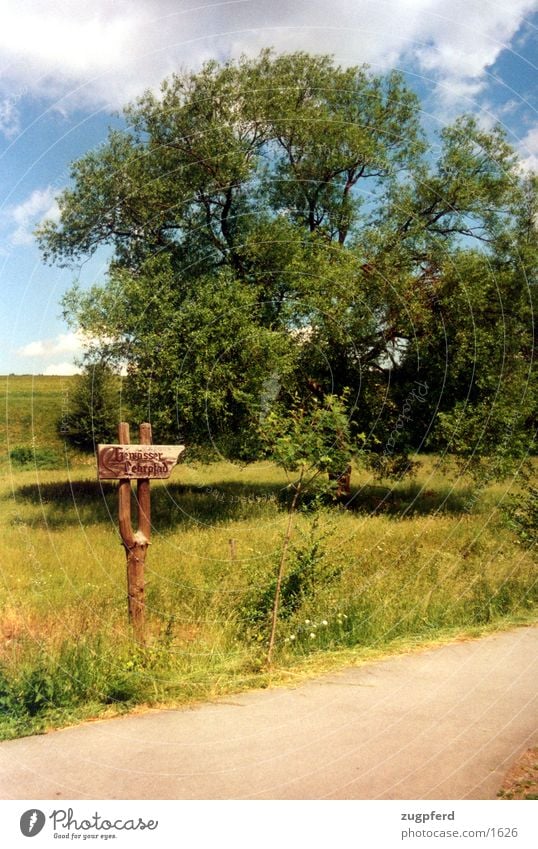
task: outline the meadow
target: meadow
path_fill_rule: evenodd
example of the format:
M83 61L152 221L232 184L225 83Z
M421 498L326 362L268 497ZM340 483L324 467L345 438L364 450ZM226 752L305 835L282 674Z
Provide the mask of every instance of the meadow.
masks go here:
M2 377L6 416L0 454L1 543L0 648L0 736L7 738L141 706L182 704L245 689L292 682L309 675L384 654L534 621L538 594L532 553L507 522L504 506L517 491L517 482L496 483L482 489L441 467L436 456L422 456L415 478L393 483L374 480L366 471L354 468L350 503L305 504L297 516L284 583L274 665L268 668L265 662L268 619L287 516L287 483L283 471L266 462L242 466L221 462L204 465L187 458L168 481L152 483L153 536L147 559L147 635L145 645L135 644L127 618L125 559L118 532L116 484L97 481L94 459L67 450L56 428L71 387L69 378Z

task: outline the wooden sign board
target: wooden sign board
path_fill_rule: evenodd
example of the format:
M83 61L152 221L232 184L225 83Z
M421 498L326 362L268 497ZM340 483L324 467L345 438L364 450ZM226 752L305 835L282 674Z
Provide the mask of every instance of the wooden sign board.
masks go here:
M185 446L136 444L116 445L99 445L98 446L98 480L125 479L168 479L180 456L185 450Z

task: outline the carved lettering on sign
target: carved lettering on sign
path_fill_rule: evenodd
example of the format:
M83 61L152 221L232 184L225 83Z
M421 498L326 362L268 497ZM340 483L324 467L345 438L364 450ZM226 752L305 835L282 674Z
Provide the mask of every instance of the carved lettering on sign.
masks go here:
M167 479L185 449L185 446L155 445L98 445L98 476L99 480L114 479Z

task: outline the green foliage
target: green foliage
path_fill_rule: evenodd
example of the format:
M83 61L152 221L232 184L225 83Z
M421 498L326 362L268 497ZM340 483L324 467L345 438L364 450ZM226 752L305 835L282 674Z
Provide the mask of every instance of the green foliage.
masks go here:
M60 457L53 449L45 448L39 448L32 446L18 446L9 451L9 456L11 461L14 466L23 467L31 467L47 469L53 469L58 468L61 463Z
M248 459L258 452L256 429L262 410L265 383L268 373L278 370L283 380L287 369L286 340L280 332L260 326L259 315L261 308L254 293L240 284L227 268L213 275L184 282L173 269L170 256L164 255L146 261L134 279L125 270L115 270L107 290L94 289L78 296L89 329L93 323L107 324L109 336L105 347L110 361L126 359L130 364L124 386L133 419L151 421L160 439L185 439L190 445L211 446L217 454ZM91 366L85 374L77 407L85 411L85 416L73 415L73 422L85 421L84 433L91 438L104 431L110 418L117 422L118 395L111 394L109 373L102 367L98 373ZM132 341L124 345L125 335Z
M93 363L88 363L76 380L69 402L57 423L58 433L72 445L79 449L93 452L98 443L114 442L117 437L118 422L125 419L125 410L122 411L121 382L105 362L100 361Z
M286 573L283 578L280 592L279 617L284 621L289 619L293 614L313 601L321 588L325 589L338 579L342 568L332 560L329 541L334 533L334 528L323 511L318 510L303 531L301 537L289 550ZM242 627L246 626L244 633L249 640L266 643L269 633L277 583L277 569L269 574L265 571L252 574L251 586L238 606L238 617ZM325 521L321 527L322 516Z
M438 582L430 575L417 573L416 564L407 561L398 563L399 572L383 575L381 569L359 579L352 595L346 598L340 593L338 603L326 601L335 591L306 599L306 603L284 622L280 647L280 656L299 656L346 647L353 648L387 644L396 639L417 635L432 636L446 629L457 627L487 626L532 610L538 599L538 590L529 570L525 577L496 576L492 571L486 576L477 573L469 586L461 580L466 569L464 564ZM471 578L468 569L466 579Z
M527 488L518 496L511 498L505 510L510 527L515 531L522 545L531 548L535 548L538 544L538 487L529 483Z
M283 599L288 610L293 610L309 586L313 589L312 563L315 559L317 544L310 548L310 556L306 558L296 557L296 567L290 573L287 563L292 535L294 514L304 493L316 486L318 494L332 490L335 495L340 495L339 478L351 470L350 461L354 453L350 433L350 427L345 404L348 396L345 392L342 398L326 396L322 405L315 398L308 409L296 400L288 411L280 406L273 408L267 415L260 429L261 439L267 454L276 463L283 468L288 476L293 472L299 472L299 478L291 483L293 495L290 505L287 529L283 539L274 585L264 589L260 601L254 608L263 611L272 593L273 597L267 660L271 665L276 635L277 625ZM320 483L321 472L328 472L328 479L323 487ZM313 529L318 525L314 519Z
M135 649L131 654L138 661L136 665L128 659L128 654L122 655L100 638L95 640L84 638L77 642L66 641L55 651L40 651L31 661L25 660L15 674L10 670L0 667L0 714L13 722L22 730L36 727L34 722L53 716L56 711L69 712L87 704L102 705L141 701L148 695L147 678L144 674L144 661L142 656L138 657Z
M468 609L472 620L478 624L483 624L494 621L500 617L508 615L515 609L522 606L526 603L530 605L536 596L536 587L528 588L520 581L515 578L508 578L497 586L482 576L473 583L468 601Z
M326 395L321 403L314 398L308 407L297 400L287 409L282 406L273 408L267 415L260 428L261 441L267 456L286 471L288 476L295 472L300 472L302 490L308 490L314 483L325 490L336 490L337 482L334 478L345 472L358 448L351 437L349 416L346 409L347 394L341 398ZM334 476L323 484L320 478L322 471Z
M453 444L463 459L487 457L493 443L506 436L506 418L516 396L521 398L521 416L506 442L506 455L519 457L530 442L538 395L531 373L538 251L536 234L537 180L524 177L500 127L485 132L471 116L459 117L428 144L420 125L420 103L400 74L373 75L366 67L339 68L329 56L278 55L266 50L255 58L220 64L211 61L195 73L176 74L164 81L159 94L148 92L125 110L127 130L112 132L106 143L73 164L71 186L59 197L60 221L44 223L38 233L45 259L60 263L73 262L107 244L113 251L108 282L86 293L73 289L63 301L67 318L97 339L109 362L128 363L128 397L137 418L150 418L162 436L212 446L223 455L249 459L259 454L258 421L263 411L264 383L278 374L280 400L341 395L348 386L354 416L353 432L367 435L364 447L384 475L413 470L407 457L429 439L430 448L444 449ZM417 380L431 387L425 402L413 409L389 453L387 445Z
M533 452L536 415L538 408L538 383L532 362L533 340L533 291L511 259L489 260L479 253L467 251L454 257L451 269L446 269L439 293L440 318L448 328L444 341L437 340L434 328L427 350L432 366L428 378L439 401L440 410L431 441L432 447L445 445L461 466L470 470L476 477L501 478L513 472ZM451 368L444 378L448 383L443 398L437 390L441 373L440 356L446 358L446 346L449 352Z

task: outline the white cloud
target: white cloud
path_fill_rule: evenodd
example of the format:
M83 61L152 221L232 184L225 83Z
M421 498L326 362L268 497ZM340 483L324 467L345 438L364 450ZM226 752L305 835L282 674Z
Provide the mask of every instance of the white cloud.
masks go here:
M429 3L418 31L431 42L427 46L417 48L417 55L423 69L438 71L447 78L476 78L495 62L501 51L507 47L528 13L537 7L534 0L512 0L508 4L486 3L482 0L453 0L449 3L438 1Z
M533 171L538 173L538 125L529 131L524 138L520 139L520 153L521 157L520 162L521 168L525 171Z
M18 349L17 354L22 357L31 357L48 358L67 353L76 354L80 353L91 344L87 337L80 331L76 331L58 335L55 339L33 341Z
M74 77L90 69L95 73L106 70L121 63L130 45L131 35L137 28L136 13L130 16L121 12L115 14L110 4L92 4L72 2L63 6L55 2L22 3L17 1L4 3L0 41L0 48L7 57L17 60L21 54L29 55L44 71L51 72L59 71Z
M80 368L69 362L63 362L47 366L43 372L44 376L68 376L80 373Z
M44 218L58 219L59 211L55 198L55 190L49 186L43 189L35 189L23 202L6 210L3 214L4 219L10 220L15 227L10 236L10 241L15 245L23 245L30 244L34 241L33 230Z
M148 86L153 86L174 69L199 65L205 58L255 53L263 46L274 45L277 50L299 49L333 53L344 63L370 62L378 71L414 59L420 72L443 83L442 96L445 100L474 97L479 93L487 70L510 43L526 16L536 7L536 0L512 0L498 3L481 0L334 0L330 4L325 0L232 0L210 3L176 0L95 0L90 4L85 0L3 0L0 52L6 83L13 89L57 98L63 109L68 102L99 107L120 106ZM8 128L17 126L13 104L6 118Z
M9 140L15 137L20 131L20 118L15 99L11 97L7 97L0 100L0 132Z
M44 342L40 341L35 341L30 343L29 343L18 350L17 353L19 356L28 357L41 357L47 355L45 346Z
M71 332L65 334L61 334L57 337L54 348L54 353L78 353L86 347L87 343L87 338L79 331Z
M424 10L424 15L417 29L417 39L427 42L422 46L417 44L415 55L421 69L442 81L441 96L445 102L458 104L463 100L473 100L483 87L487 79L487 73L504 49L509 49L513 38L528 15L537 8L536 0L511 0L507 3L486 3L482 0L432 0Z
M16 352L18 357L33 360L34 373L49 375L66 375L77 374L81 372L81 368L73 362L65 359L65 355L72 355L73 359L99 345L99 340L95 337L86 334L79 330L58 334L55 338L34 340L19 348ZM122 364L120 374L126 374L126 367ZM64 358L58 362L54 362L55 358Z

